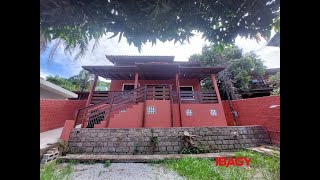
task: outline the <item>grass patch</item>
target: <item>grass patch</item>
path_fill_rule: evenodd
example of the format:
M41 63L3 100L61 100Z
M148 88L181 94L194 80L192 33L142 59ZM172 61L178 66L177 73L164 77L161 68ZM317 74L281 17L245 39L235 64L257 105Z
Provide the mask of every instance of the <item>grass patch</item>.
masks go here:
M219 167L215 165L215 160L211 159L190 158L185 158L170 160L165 160L162 165L175 171L180 175L192 180L196 180L200 179L207 180L211 179L218 180L243 180L260 179L275 180L280 179L280 158L272 156L266 156L259 153L247 151L241 151L236 153L236 156L251 158L251 162L249 167L243 166L239 167L235 166L223 167Z
M88 165L92 165L96 163L95 160L89 160L85 162L84 163Z
M251 158L250 168L251 166L255 172L255 174L261 173L263 179L273 180L276 179L280 179L280 156L279 154L275 154L272 156L267 156L257 152L247 150L245 151L241 151L236 153L236 156L248 157Z
M80 161L75 159L73 159L69 161L69 164L76 165L80 163Z
M72 171L72 164L68 164L65 166L60 165L62 164L58 164L54 161L47 163L44 165L40 167L40 180L65 180L70 179L70 175Z
M110 160L106 160L104 164L104 166L105 168L111 166L111 164Z

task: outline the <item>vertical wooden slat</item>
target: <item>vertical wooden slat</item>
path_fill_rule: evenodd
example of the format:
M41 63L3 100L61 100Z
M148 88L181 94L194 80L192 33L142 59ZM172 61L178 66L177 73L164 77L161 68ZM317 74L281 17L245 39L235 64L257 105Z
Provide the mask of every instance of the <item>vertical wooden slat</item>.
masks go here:
M172 103L173 105L172 92L172 85L170 85L170 94L169 92L170 96L170 102L171 116L171 127L173 127L173 107Z
M202 95L200 91L197 91L198 103L202 103Z
M98 75L94 74L94 79L91 89L89 96L87 101L86 106L87 107L90 105L92 97L93 94L97 83L98 77Z

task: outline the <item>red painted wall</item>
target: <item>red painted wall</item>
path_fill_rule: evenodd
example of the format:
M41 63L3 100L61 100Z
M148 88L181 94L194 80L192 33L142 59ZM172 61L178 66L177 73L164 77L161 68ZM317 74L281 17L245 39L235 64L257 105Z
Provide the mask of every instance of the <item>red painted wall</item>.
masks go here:
M253 98L238 100L233 100L232 103L234 109L238 114L237 118L236 116L238 126L253 125L260 125L264 127L268 132L271 137L272 141L276 144L280 144L280 107L270 108L270 106L275 105L280 105L280 96L267 96L265 97ZM230 126L234 125L232 115L229 106L228 101L223 101L224 109L228 124Z
M181 127L180 118L179 106L178 104L174 104L172 105L173 109L173 127Z
M140 103L136 104L131 106L132 107L126 108L126 112L122 112L116 111L116 113L114 113L113 117L110 118L109 126L107 127L112 128L137 128L142 127L142 119L144 103Z
M146 103L146 108L149 106L155 106L156 108L156 113L154 114L147 114L147 108L145 111L145 115L144 126L147 127L171 127L171 112L170 101L168 100L147 100Z
M227 122L226 121L222 104L181 104L181 112L182 126L185 127L192 127L211 126L227 126ZM217 116L211 116L210 111L210 109L215 109L217 112ZM192 110L192 115L190 116L186 116L186 112L187 108Z
M60 139L65 140L63 141L68 142L69 138L73 128L74 128L75 120L66 120L64 124L64 126L60 136Z
M68 100L48 99L40 99L40 132L42 132L50 130L57 128L63 127L66 120L74 119L75 111L78 109L85 107L86 103L86 100Z
M173 90L176 90L176 84L175 79L171 79L173 80L138 80L138 84L140 84L140 87L145 85L146 84L172 84L173 86ZM110 86L110 91L122 91L123 84L126 83L134 83L134 80L112 80ZM195 79L187 79L189 80L184 79L180 79L180 86L193 86L194 91L200 91L200 84L199 80Z

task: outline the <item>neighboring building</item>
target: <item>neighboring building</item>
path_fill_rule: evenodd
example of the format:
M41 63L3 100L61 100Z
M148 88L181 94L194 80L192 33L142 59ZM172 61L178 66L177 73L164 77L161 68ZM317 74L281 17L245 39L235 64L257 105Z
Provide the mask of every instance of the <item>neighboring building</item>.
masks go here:
M40 98L43 99L60 99L77 98L78 96L78 95L61 87L56 85L41 78L40 79Z
M270 46L279 47L280 49L280 32L277 32L271 39L267 44L266 46Z
M280 71L280 68L268 68L270 69L266 69L265 74L264 76L260 77L256 75L253 74L249 83L249 91L245 92L241 92L242 98L250 98L266 96L270 96L272 91L273 91L273 86L268 81L269 77L275 74Z
M78 97L76 98L69 98L69 100L87 100L90 92L86 91L74 91L72 92L78 95Z
M75 124L82 124L82 128L128 128L151 127L188 127L211 126L227 126L226 120L219 92L217 87L216 74L223 70L223 67L202 67L199 63L191 62L174 62L174 56L106 56L115 66L83 66L84 69L95 75L93 86L88 98L87 107L78 111ZM111 79L110 91L94 91L99 76L107 79ZM200 81L207 78L211 78L214 87L213 91L202 92L200 88Z

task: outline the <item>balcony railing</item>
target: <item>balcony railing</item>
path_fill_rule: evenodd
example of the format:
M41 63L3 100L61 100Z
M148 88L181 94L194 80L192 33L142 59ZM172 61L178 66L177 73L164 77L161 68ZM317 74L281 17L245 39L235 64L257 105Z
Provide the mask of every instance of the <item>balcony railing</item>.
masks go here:
M180 91L180 101L182 104L185 103L205 104L212 103L218 103L218 100L215 92L213 91ZM178 95L174 96L174 103L176 99L177 99ZM177 92L172 92L175 93Z
M215 92L213 91L180 91L180 103L198 103L202 104L213 103L218 103L218 100ZM146 100L171 100L172 97L173 103L179 103L179 100L177 92L172 90L170 86L155 86L157 85L149 86L149 84L145 90L146 96ZM125 91L95 91L92 97L91 104L96 104L100 102L111 98L113 94L114 95L117 96L117 95L121 95L125 93Z

